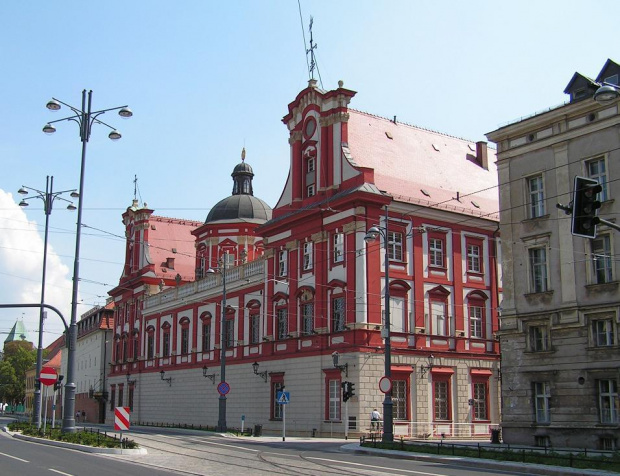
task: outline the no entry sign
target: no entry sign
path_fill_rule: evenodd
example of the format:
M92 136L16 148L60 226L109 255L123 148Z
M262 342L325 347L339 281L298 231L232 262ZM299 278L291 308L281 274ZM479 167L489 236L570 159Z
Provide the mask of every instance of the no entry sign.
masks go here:
M39 379L41 383L46 386L51 386L58 381L58 375L56 369L49 367L43 367L39 375Z
M115 407L115 418L114 429L118 431L128 430L130 426L130 417L129 419L130 411L130 407Z

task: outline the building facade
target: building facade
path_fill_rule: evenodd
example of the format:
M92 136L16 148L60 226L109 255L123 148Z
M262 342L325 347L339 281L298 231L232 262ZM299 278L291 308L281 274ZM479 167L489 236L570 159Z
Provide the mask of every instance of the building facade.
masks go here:
M488 436L492 426L499 422L499 346L495 337L501 275L494 152L484 142L474 143L357 111L347 107L356 93L343 87L324 92L313 79L291 104L283 120L290 133L289 177L273 210L253 195L251 167L244 160L233 169L233 194L214 206L204 224L195 224L189 264L184 253L182 266L192 266L189 276L180 273L176 281L148 281L161 271L160 259L150 259L154 243L146 233L136 238L129 231L128 254L137 265L111 293L115 300L116 328L109 387L111 406L131 406L134 421L213 425L218 422L219 386L224 369L230 392L226 395L228 427L262 425L269 432L281 430L284 408L275 399L285 387L291 398L286 407L287 432L302 434L357 434L368 431L372 409L381 408L384 397L377 384L385 372L385 336L390 335L392 391L396 435L429 437ZM153 211L135 204L123 215L126 227L153 231ZM368 246L363 238L373 225L382 230L383 239ZM343 402L342 382L353 383L353 395ZM390 309L391 327L384 329L385 306ZM156 242L158 248L169 248L178 241ZM124 338L135 343L126 347Z
M620 194L617 178L620 174L620 116L617 102L601 107L591 97L603 81L618 84L619 66L608 60L595 81L576 72L565 91L570 97L569 103L501 128L486 135L498 146L504 291L501 314L503 437L507 443L616 449L620 432L618 385L620 378L618 327L619 320L618 271L613 251L620 246L618 231L600 224L595 239L571 236L571 217L555 205L567 206L572 199L574 176L594 178L602 185L600 216L614 222L618 209L614 198Z

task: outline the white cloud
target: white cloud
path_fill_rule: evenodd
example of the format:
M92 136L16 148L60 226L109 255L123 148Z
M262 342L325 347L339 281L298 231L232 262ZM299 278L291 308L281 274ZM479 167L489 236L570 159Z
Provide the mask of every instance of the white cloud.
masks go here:
M45 216L42 212L42 222L38 226L36 221L29 221L25 213L14 200L12 195L0 189L0 304L40 303L44 240L44 224ZM63 263L48 240L45 295L45 303L56 307L68 322L70 318L72 283L69 267ZM18 308L16 309L0 309L0 327L2 342L17 319L23 317L29 340L38 345L39 308ZM44 328L43 345L47 345L57 338L64 330L64 324L55 312L48 310Z

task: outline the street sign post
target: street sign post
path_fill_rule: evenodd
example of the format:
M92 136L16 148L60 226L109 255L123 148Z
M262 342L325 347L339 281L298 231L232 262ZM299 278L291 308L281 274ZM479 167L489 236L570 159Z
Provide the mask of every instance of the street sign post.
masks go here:
M283 416L282 420L283 424L282 431L282 441L285 441L286 416L286 406L290 401L290 396L289 392L284 391L284 386L282 391L278 391L276 395L276 400L277 404L286 405L282 407Z
M129 429L130 425L130 407L115 407L114 416L115 417L114 424L114 429L120 432L121 449L122 448L123 434L122 432Z
M56 369L49 367L43 367L39 375L39 379L40 383L46 386L51 386L58 381L58 375Z
M230 385L226 382L220 382L217 387L218 393L222 396L224 396L228 394L230 390Z

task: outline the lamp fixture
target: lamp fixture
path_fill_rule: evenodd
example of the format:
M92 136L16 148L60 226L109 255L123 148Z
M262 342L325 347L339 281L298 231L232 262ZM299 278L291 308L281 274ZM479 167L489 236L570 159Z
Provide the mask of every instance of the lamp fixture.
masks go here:
M211 374L207 374L208 368L207 366L203 366L202 371L203 369L203 377L208 378L210 381L211 379L212 384L215 384L215 381L216 377L220 374L213 373Z
M432 370L434 366L434 355L430 354L427 359L427 365L421 364L420 367L421 377L424 377L428 371Z
M254 362L252 365L254 374L259 376L262 377L265 382L267 382L268 376L267 378L268 372L266 371L259 372L259 364L258 362Z
M609 83L603 82L601 87L597 89L594 95L594 99L598 104L603 105L607 105L611 103L620 97L620 87L616 85Z
M134 380L132 380L130 379L131 375L129 371L126 374L126 380L128 385L135 384L136 382L135 378Z
M339 360L340 354L336 351L332 353L333 366L341 372L344 370L345 372L345 376L348 377L348 362L343 365L339 365Z
M171 387L171 382L172 378L170 377L166 378L164 377L165 373L165 371L163 370L160 371L160 376L162 381L167 381L170 387Z

